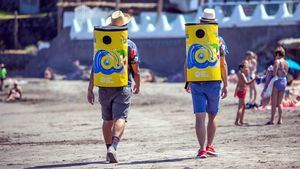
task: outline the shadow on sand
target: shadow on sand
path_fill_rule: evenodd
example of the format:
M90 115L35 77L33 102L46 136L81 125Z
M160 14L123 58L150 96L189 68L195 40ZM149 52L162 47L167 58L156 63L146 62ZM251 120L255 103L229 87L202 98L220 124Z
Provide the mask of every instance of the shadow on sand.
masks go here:
M177 158L173 159L157 160L150 160L138 161L134 161L127 163L121 163L118 165L126 165L141 164L151 164L160 163L164 163L177 162L187 160L194 159L194 157L190 157L188 158Z
M96 162L86 162L70 163L60 164L46 165L36 166L25 168L26 169L35 169L52 168L56 168L73 167L77 167L94 164L110 164L105 161L100 161ZM192 159L194 158L190 157L188 158L177 158L173 159L157 160L150 160L138 161L134 161L127 163L120 163L116 165L126 165L143 164L149 164L162 163L177 162Z
M87 165L96 164L109 164L105 161L99 161L97 162L85 162L69 163L61 164L45 165L37 166L25 168L26 169L36 169L51 168L56 168L71 167L76 167L76 166L78 167Z
M246 124L242 126L247 127L258 127L267 126L264 124L252 124L246 123Z

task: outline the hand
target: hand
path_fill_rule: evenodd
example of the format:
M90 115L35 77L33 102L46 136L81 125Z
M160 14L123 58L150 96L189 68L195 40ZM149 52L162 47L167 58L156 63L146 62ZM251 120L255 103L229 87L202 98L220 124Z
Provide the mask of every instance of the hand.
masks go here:
M95 97L93 91L94 90L88 90L87 98L88 102L92 105L94 104Z
M138 94L140 91L140 86L138 85L134 85L133 90L133 94Z
M223 99L227 97L227 87L225 85L222 89L221 94L221 98Z
M237 96L237 92L235 92L234 95L235 99Z
M191 93L190 84L191 83L188 83L185 90L186 90L187 93Z

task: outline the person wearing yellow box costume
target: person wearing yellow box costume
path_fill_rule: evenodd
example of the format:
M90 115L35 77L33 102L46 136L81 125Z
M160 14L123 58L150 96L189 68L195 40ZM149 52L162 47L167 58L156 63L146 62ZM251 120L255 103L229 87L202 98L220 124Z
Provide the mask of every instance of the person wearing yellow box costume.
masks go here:
M102 27L95 27L94 32L94 52L93 65L90 77L87 98L89 103L93 105L95 99L93 91L93 87L96 86L99 88L99 101L101 105L103 124L102 129L105 143L107 149L106 160L111 163L116 163L118 162L116 154L117 146L124 131L127 118L131 102L131 98L132 94L138 94L140 89L140 78L138 60L138 54L136 45L132 41L128 39L128 32L126 26L130 21L130 16L122 11L115 11L106 21L108 26ZM134 84L132 89L132 78L133 76Z
M94 74L94 85L101 87L122 87L128 85L128 53L127 51L128 47L127 43L128 35L127 27L104 27L100 28L96 27L94 31L94 62L93 66Z
M216 129L216 125L215 118L219 110L220 97L225 98L227 95L227 65L225 56L228 52L224 41L218 34L218 26L215 17L215 11L208 8L204 10L203 15L200 19L200 23L186 24L186 54L185 71L186 85L185 87L187 92L192 94L193 105L196 122L195 128L200 148L197 155L198 158L206 158L207 155L218 156L213 145L212 145ZM205 124L206 112L208 115L207 134ZM207 146L205 148L205 139L207 135ZM223 86L221 90L221 82L223 82Z

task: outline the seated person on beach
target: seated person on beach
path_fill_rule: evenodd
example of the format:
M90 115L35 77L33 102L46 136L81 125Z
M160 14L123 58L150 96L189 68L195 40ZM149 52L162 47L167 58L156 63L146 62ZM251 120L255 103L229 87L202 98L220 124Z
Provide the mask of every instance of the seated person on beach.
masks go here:
M22 97L22 90L20 86L15 82L13 85L13 88L10 89L8 96L6 100L7 102L11 101L20 100Z
M44 78L48 80L54 80L55 79L54 74L54 72L52 68L48 67L45 69L44 76Z
M234 97L238 97L239 101L239 102L236 119L235 124L236 125L238 126L243 125L244 121L245 104L245 100L247 88L248 85L252 83L257 79L255 78L249 81L247 80L246 75L248 74L249 70L248 66L244 63L243 63L239 65L239 69L240 71L238 75L238 82L236 86Z
M150 71L148 72L147 73L143 78L142 76L142 82L148 82L153 83L151 82L156 82L156 77L154 73L155 72Z

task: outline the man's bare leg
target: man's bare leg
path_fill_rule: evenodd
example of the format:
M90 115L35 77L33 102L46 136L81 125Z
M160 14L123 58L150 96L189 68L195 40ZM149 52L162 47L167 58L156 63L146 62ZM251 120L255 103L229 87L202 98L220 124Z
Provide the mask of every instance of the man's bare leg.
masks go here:
M117 158L116 153L117 146L124 132L125 126L125 119L118 119L114 121L114 124L112 134L112 143L108 150L108 156L109 158L111 163L116 163L118 162Z
M205 150L204 144L205 146L206 132L205 123L206 113L202 112L203 113L197 113L195 114L196 118L196 125L195 123L196 132L198 140L200 146L200 150Z
M102 128L104 140L106 145L111 145L112 141L112 130L114 122L113 120L109 121L105 121L104 119L103 123Z
M209 119L208 117L207 132L207 146L211 146L212 145L216 130L216 121L215 119L216 115L212 115L208 114Z
M121 138L122 135L124 131L125 127L125 119L117 119L119 120L115 120L113 130L113 136L115 136Z

